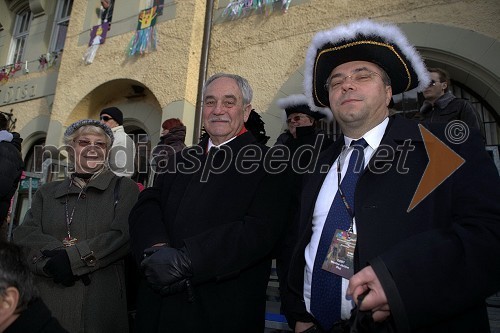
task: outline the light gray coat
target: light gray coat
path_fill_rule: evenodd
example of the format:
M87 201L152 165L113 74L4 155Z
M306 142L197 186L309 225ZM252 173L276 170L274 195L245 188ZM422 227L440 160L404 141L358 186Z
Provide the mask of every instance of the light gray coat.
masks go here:
M105 171L89 183L85 192L77 203L80 189L75 186L69 187L69 179L45 184L35 194L31 209L27 213L23 223L14 231L14 241L29 248L29 261L35 277L35 282L42 298L64 328L73 333L80 332L128 332L123 258L127 254L129 245L128 215L138 196L138 186L129 178L122 178L119 190L119 200L115 208L114 199L115 184L119 178L109 171ZM42 270L48 259L40 253L44 250L59 249L66 249L70 260L73 274L78 276L89 274L91 282L87 287L79 280L70 288L56 283ZM68 197L67 209L69 216L76 205L71 226L71 234L79 240L75 246L64 248L62 241L67 236L66 219L66 197ZM89 266L80 258L91 252L97 258L95 266Z

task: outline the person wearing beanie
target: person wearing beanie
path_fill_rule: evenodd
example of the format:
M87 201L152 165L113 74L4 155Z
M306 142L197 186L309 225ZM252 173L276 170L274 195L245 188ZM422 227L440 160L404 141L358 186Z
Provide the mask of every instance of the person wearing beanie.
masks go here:
M291 260L285 286L280 286L286 317L295 332L398 332L427 333L450 332L461 333L490 331L485 299L500 289L500 179L493 161L484 148L480 134L472 131L459 143L445 131L445 124L421 124L398 115L390 116L388 106L393 95L414 89L424 90L432 81L420 55L396 25L364 19L319 32L314 36L306 54L304 74L304 87L311 106L329 107L343 135L321 154L314 170L304 176L297 218L299 225L287 244L296 244L289 256Z
M118 107L109 107L104 109L100 113L100 122L111 128L115 139L109 156L109 160L110 168L116 175L130 178L134 175L135 155L136 151L134 142L126 133L123 126L123 113Z
M295 94L278 100L277 105L284 110L284 118L286 118L287 130L278 137L275 144L283 144L288 146L294 152L300 146L306 144L314 145L318 135L322 134L322 146L321 150L326 149L332 141L326 137L326 134L316 126L317 121L326 117L331 121L331 114L327 108L311 108L308 104L308 100L306 96L302 94Z

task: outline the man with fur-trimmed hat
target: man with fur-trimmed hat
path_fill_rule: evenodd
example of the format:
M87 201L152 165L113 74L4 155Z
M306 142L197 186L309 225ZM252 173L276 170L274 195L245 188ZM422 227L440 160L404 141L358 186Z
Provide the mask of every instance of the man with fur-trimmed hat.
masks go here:
M100 122L111 128L115 139L109 155L109 161L110 169L118 176L124 176L130 178L134 175L135 149L135 143L126 133L123 126L123 113L118 107L109 107L104 109L100 113Z
M284 116L286 116L286 121L288 129L278 137L275 145L280 144L287 146L290 151L292 164L294 164L294 153L300 154L300 163L297 159L298 166L302 171L308 166L310 162L314 157L314 152L318 153L328 147L332 142L323 131L316 126L316 122L325 117L332 120L331 111L327 108L310 107L306 96L302 94L294 94L278 100L277 105L284 110ZM299 149L299 148L309 144L314 148ZM295 171L301 173L300 169Z
M306 96L302 94L294 94L278 100L277 105L284 110L284 117L286 118L287 130L278 137L276 144L286 144L291 140L310 135L312 133L316 134L317 131L314 125L319 120L328 116L331 120L331 112L326 108L318 108L312 109L308 104L308 100ZM297 134L297 128L300 128Z
M451 142L442 125L433 124L426 128L399 116L389 116L388 105L393 95L416 88L422 90L429 85L429 75L420 56L396 26L363 20L317 33L307 53L305 72L305 89L311 105L330 108L343 133L342 137L321 155L314 173L306 176L302 190L299 217L300 231L292 257L287 280L288 287L282 298L289 323L296 332L348 332L353 325L361 332L490 332L484 299L500 289L500 181L496 169L483 147L479 133L473 132L460 142Z

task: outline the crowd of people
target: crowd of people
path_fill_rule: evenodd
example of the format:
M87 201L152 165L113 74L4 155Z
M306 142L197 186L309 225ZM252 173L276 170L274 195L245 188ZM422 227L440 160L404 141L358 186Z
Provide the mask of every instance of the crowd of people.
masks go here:
M206 133L197 145L185 147L186 126L177 117L164 120L159 144L153 151L154 185L143 190L131 178L134 172L134 144L124 131L122 110L113 106L100 110L100 120L84 119L69 125L63 136L72 170L66 179L47 183L39 188L23 221L14 229L13 244L0 242L0 332L264 332L267 288L273 259L277 260L282 310L293 332L490 332L485 299L500 289L500 178L493 162L485 150L480 121L473 106L449 93L449 76L442 69L428 68L402 32L394 25L363 20L316 33L307 52L303 93L278 100L287 129L270 148L262 121L252 107L253 91L248 81L237 74L217 73L207 79L202 89L202 122ZM0 116L0 152L8 150L9 164L2 154L1 186L2 221L22 171L18 136L9 132ZM422 91L426 102L414 120L389 113L393 95L414 89ZM444 149L464 162L435 182L447 160L431 161L429 149ZM445 130L446 122L459 120L470 126L470 136L464 142L451 144ZM334 119L343 133L335 142L316 126L321 118ZM134 315L131 321L127 297L134 299ZM415 203L417 191L428 190ZM131 275L138 278L130 289Z

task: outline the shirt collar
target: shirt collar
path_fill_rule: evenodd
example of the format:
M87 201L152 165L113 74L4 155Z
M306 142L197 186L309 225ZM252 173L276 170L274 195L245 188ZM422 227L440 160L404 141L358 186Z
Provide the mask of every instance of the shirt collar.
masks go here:
M367 132L362 136L373 150L376 150L379 146L385 132L389 119L387 116L382 122ZM358 139L349 138L351 137L344 136L345 146L349 147L352 141Z
M211 138L209 138L207 148L207 152L213 147L219 148L217 147L221 147L219 146L226 144L230 142L240 135L246 132L247 132L247 130L245 126L243 126L239 133L235 136L228 140L218 145L216 145L212 142Z

